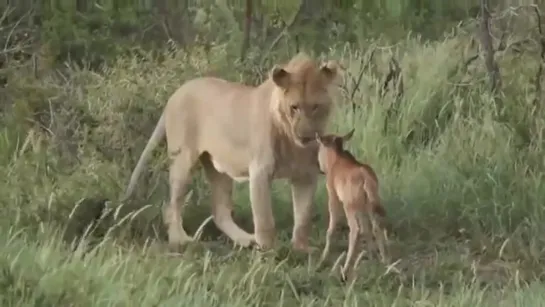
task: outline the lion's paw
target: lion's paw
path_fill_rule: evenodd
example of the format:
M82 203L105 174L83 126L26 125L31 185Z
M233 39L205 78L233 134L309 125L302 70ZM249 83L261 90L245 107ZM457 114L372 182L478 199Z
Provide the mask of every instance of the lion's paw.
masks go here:
M308 243L294 242L292 242L292 248L296 251L297 251L305 253L313 253L317 251L318 249L318 248L310 246Z
M259 249L265 251L263 250L268 250L273 248L275 243L274 232L270 231L272 232L263 232L254 234L255 236L255 242Z
M186 248L190 243L194 242L194 238L189 236L183 236L185 237L171 238L169 239L168 243L168 247L171 251L176 252L180 252Z
M247 234L249 235L241 236L239 237L234 239L235 244L245 248L249 247L256 243L256 240L254 235L252 234Z

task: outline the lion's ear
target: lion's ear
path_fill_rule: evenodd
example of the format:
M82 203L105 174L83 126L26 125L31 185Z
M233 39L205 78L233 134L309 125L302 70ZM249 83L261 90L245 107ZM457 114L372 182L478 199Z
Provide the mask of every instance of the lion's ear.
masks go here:
M331 60L321 65L323 66L320 67L320 71L327 81L327 82L331 82L335 80L339 73L339 70L343 68L342 67L338 62L334 60Z
M271 73L271 77L275 84L280 87L285 89L288 88L290 81L290 73L281 67L277 65L276 65L272 68Z

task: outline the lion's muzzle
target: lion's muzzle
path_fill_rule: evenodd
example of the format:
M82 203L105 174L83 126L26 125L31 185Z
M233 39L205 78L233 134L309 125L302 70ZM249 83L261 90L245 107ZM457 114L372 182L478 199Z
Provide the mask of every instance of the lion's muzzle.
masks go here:
M299 141L304 145L306 145L311 142L315 139L314 137L306 136L301 136L303 137L298 137Z

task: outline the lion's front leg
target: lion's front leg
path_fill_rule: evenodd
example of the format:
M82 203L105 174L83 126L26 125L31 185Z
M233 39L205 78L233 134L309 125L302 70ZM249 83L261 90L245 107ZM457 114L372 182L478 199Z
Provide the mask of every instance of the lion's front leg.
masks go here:
M293 248L299 250L307 252L311 251L308 241L309 239L310 225L313 208L313 202L314 196L317 186L317 178L313 177L306 178L302 178L291 180L292 195L294 219L294 225L292 237L292 242Z
M261 249L269 249L273 247L276 233L275 228L275 223L271 203L271 190L272 174L266 168L250 168L249 181L250 197L253 219L255 240Z

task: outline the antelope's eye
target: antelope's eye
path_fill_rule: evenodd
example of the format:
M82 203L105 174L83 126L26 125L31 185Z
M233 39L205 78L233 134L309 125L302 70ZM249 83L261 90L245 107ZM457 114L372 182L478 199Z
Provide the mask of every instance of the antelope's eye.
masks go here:
M319 104L314 104L311 106L311 110L313 111L315 111L319 108Z

